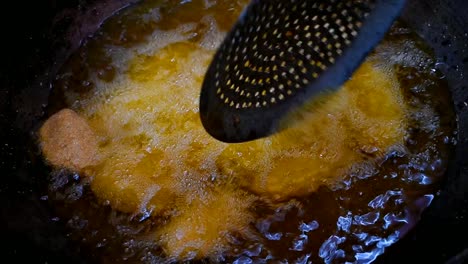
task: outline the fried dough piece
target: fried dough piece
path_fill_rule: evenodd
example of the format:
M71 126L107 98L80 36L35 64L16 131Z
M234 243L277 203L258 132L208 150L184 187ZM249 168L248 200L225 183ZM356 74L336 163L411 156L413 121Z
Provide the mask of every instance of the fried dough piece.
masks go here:
M259 194L278 200L285 200L292 197L304 196L314 191L321 185L335 183L353 164L365 161L363 156L377 158L382 157L392 147L403 143L406 128L405 105L394 72L385 72L366 61L348 82L337 92L310 103L290 118L300 119L298 122L291 122L291 127L269 138L240 144L229 145L218 158L217 162L221 172L236 176L240 181L241 185Z
M181 214L171 219L168 224L157 231L156 236L160 241L166 254L170 257L181 260L195 258L199 259L208 257L219 254L226 250L234 235L249 236L249 224L253 222L254 218L249 209L254 201L254 197L242 191L226 188L227 189L217 190L208 193L201 199L197 199L183 209Z
M194 44L177 42L162 49L153 57L136 56L129 68L128 77L132 82L132 89L126 90L126 87L116 87L115 91L119 92L119 96L110 96L105 103L99 101L91 103L91 107L83 109L84 114L89 116L89 122L99 136L107 142L100 147L100 153L107 158L93 170L94 179L91 183L91 187L98 197L109 202L114 209L134 214L144 211L157 215L170 211L176 210L176 200L191 197L195 200L208 187L213 184L212 179L216 170L214 159L226 145L216 141L204 131L197 112L198 106L196 100L204 72L193 65L207 66L212 52L201 49ZM90 109L95 110L90 114L86 113Z
M74 171L79 172L83 171L86 167L98 164L98 141L95 134L92 129L88 124L86 120L70 109L63 109L48 119L40 129L39 133L42 151L47 161L55 166L63 168L67 168Z

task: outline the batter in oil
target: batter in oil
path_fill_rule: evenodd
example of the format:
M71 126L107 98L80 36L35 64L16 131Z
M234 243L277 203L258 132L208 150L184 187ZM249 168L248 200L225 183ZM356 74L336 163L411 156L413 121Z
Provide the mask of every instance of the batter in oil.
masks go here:
M76 85L72 58L58 82L66 108L59 111L46 121L39 132L44 157L53 167L79 173L98 203L107 205L114 211L126 214L131 219L143 216L154 225L132 236L147 243L146 247L161 248L157 256L168 261L203 259L220 260L245 254L252 247L261 247L256 257L280 259L284 252L275 253L275 246L266 241L280 241L293 252L285 255L287 259L321 258L326 262L343 256L331 256L321 253L328 237L318 252L305 250L305 244L316 244L307 233L319 228L320 222L298 215L281 221L297 222L295 240L289 241L286 230L268 231L281 213L308 210L304 204L314 200L312 196L334 189L335 200L357 179L381 170L392 155L403 157L412 154L407 145L414 123L413 118L422 112L432 119L438 117L429 105L415 104L402 87L402 63L388 57L394 47L410 45L406 42L383 43L366 61L339 91L310 102L294 118L301 119L286 130L267 138L241 144L225 144L210 137L202 127L198 114L198 97L205 72L220 41L246 3L220 0L216 2L194 1L179 4L157 1L150 1L128 10L107 23L100 38L84 47L89 53L98 50L98 56L86 60L95 64ZM142 39L134 39L132 43L115 43L112 24L128 22L127 33L134 31ZM312 213L319 215L323 213L334 208L323 208ZM332 221L343 221L347 216L339 216ZM337 236L335 246L344 242ZM358 192L368 192L365 187Z

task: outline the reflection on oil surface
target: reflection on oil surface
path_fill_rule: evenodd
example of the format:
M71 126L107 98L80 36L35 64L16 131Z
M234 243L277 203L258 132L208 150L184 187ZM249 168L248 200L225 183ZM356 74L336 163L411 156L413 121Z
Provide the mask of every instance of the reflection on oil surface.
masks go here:
M216 48L247 1L194 1L148 1L127 9L106 22L96 36L73 55L57 77L49 109L52 116L40 130L42 153L54 168L50 181L50 200L59 216L69 227L71 236L87 254L103 263L131 261L152 262L168 262L188 260L207 260L215 262L256 263L271 260L298 263L370 262L407 232L417 221L422 210L428 206L436 193L450 154L454 118L444 77L434 69L436 63L418 38L403 26L396 24L384 41L345 85L336 93L310 103L300 114L301 122L287 130L271 137L247 143L228 145L212 139L203 129L198 116L198 96L205 71Z

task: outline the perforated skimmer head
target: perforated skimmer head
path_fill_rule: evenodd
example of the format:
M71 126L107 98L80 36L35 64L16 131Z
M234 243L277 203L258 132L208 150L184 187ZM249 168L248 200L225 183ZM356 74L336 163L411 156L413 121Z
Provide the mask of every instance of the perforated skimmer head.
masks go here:
M279 130L279 123L286 115L316 94L339 87L346 81L362 62L369 52L378 44L390 27L404 5L404 0L253 0L245 10L218 50L206 74L200 97L200 114L203 125L209 134L223 142L243 142L267 136Z

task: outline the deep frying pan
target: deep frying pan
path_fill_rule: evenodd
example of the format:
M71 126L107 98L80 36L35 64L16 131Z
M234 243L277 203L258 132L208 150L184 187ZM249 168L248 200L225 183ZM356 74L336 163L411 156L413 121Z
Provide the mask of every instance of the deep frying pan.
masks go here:
M31 135L43 114L50 90L51 79L59 67L76 48L95 31L100 23L113 12L137 0L46 0L27 3L16 1L2 5L2 53L0 81L0 234L3 241L0 251L4 260L11 257L19 263L88 263L89 259L86 252L79 252L67 238L63 224L52 216L51 210L41 198L46 191L46 180L41 172L44 168L37 155ZM455 158L451 161L443 188L423 215L421 220L411 232L389 249L376 261L383 263L399 263L413 259L419 262L438 263L461 263L468 260L468 187L468 78L468 38L468 2L464 0L409 0L401 17L432 46L450 86L458 119L458 131Z

